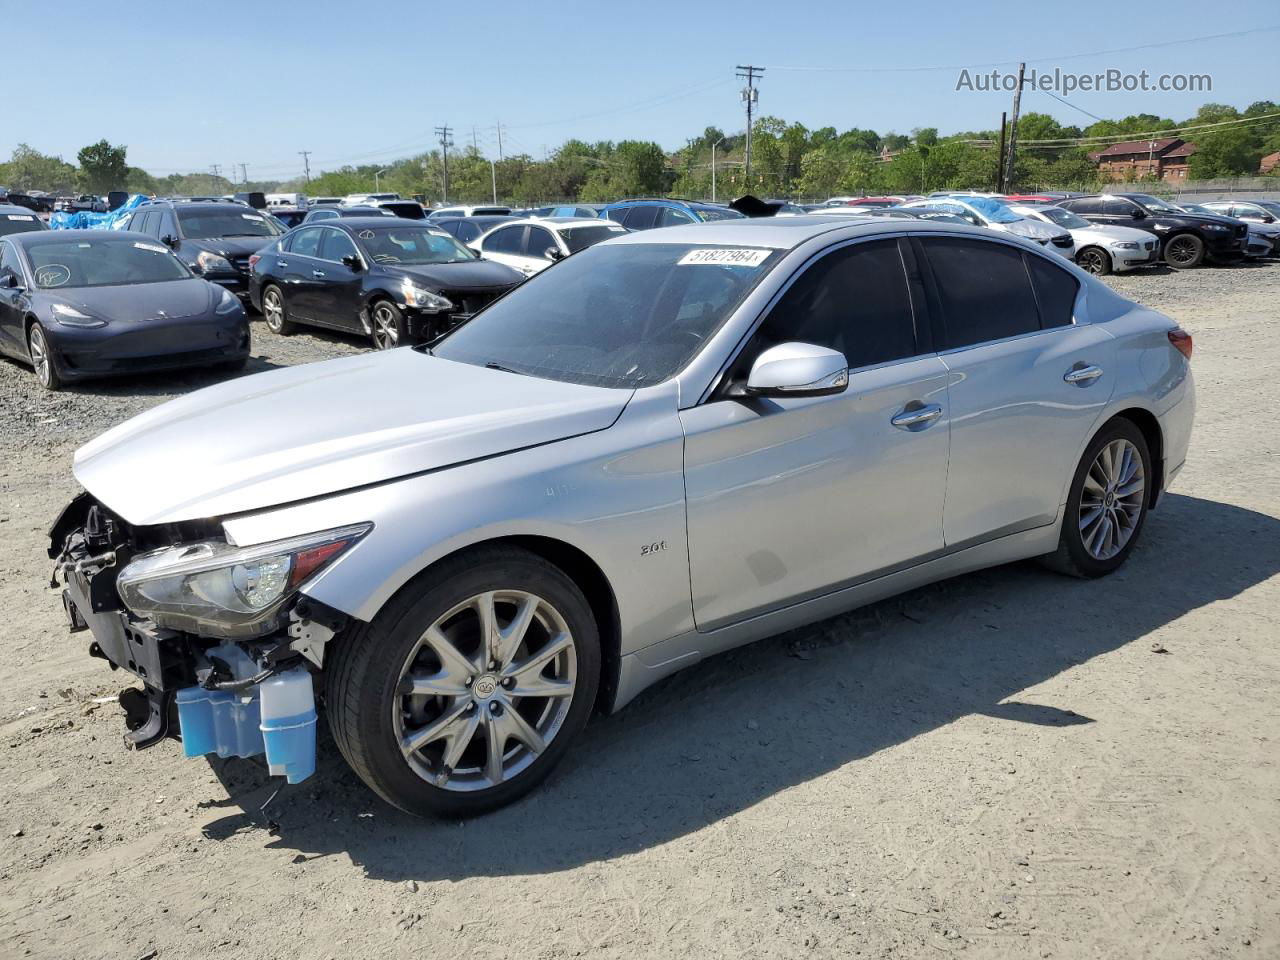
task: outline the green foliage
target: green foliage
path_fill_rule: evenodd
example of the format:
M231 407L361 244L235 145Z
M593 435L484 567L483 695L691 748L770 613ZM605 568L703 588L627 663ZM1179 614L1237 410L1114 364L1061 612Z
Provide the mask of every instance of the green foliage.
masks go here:
M126 146L113 146L105 139L81 149L78 154L81 185L86 192L97 194L104 194L112 190L123 189L126 184L129 169L126 160Z
M17 192L32 190L43 190L53 193L70 193L76 189L77 173L75 166L65 162L62 158L43 154L24 143L20 143L13 151L9 162L0 165L0 183Z

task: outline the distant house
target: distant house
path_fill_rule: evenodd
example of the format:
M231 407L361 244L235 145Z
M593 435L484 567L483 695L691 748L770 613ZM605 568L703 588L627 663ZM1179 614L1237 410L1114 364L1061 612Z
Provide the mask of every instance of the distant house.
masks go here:
M1268 174L1280 168L1280 151L1276 151L1261 158L1259 172L1262 174Z
M1133 181L1150 175L1166 181L1181 181L1187 178L1190 157L1196 150L1196 145L1175 137L1128 141L1114 144L1101 151L1088 154L1098 165L1099 169L1111 181Z

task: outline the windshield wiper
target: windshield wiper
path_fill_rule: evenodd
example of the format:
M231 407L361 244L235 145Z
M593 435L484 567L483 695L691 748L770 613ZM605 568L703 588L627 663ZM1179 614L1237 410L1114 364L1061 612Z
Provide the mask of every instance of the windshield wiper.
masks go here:
M493 361L489 361L484 364L484 368L488 369L520 375L524 375L521 372Z

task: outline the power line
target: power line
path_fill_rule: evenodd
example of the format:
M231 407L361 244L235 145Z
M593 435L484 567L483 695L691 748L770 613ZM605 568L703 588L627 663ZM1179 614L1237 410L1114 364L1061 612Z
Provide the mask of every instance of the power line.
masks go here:
M1023 141L1024 146L1050 147L1055 146L1067 147L1076 146L1102 146L1155 137L1162 137L1233 125L1248 125L1280 119L1280 112L1252 117L1245 117L1205 124L1183 125L1162 130L1134 133L1102 135L1091 137L1065 138L1055 138ZM976 145L993 143L988 139L977 138L958 141Z
M1023 61L1030 64L1050 63L1146 50L1214 40L1252 36L1260 33L1280 31L1280 25L1270 25L1245 30L1088 52L1036 58ZM970 70L1011 66L1019 61L992 61L994 62L917 66L869 67L839 66L796 66L770 65L770 69L804 72L892 73Z

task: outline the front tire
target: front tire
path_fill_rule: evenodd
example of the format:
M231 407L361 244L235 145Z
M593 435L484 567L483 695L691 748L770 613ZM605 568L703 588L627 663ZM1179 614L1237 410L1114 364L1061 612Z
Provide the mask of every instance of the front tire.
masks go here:
M326 670L327 712L336 743L346 760L370 788L396 807L416 815L471 816L499 808L527 794L551 771L584 727L595 702L600 672L599 632L589 606L578 587L561 570L534 554L511 548L481 548L446 561L411 582L370 622L340 639Z
M1084 452L1070 487L1057 550L1043 559L1049 567L1063 573L1084 578L1095 578L1111 573L1123 563L1137 542L1146 518L1151 497L1150 485L1153 475L1147 443L1141 431L1129 419L1115 418L1102 428Z
M370 307L371 329L371 339L376 350L387 350L396 348L406 342L408 338L407 328L402 311L393 303L387 300L379 300Z
M1113 268L1111 259L1106 251L1098 247L1089 247L1079 252L1076 258L1077 264L1088 273L1098 276L1104 276L1110 274Z
M1170 238L1165 245L1164 258L1167 264L1176 269L1192 269L1200 266L1203 262L1205 255L1205 246L1203 241L1195 235L1183 233Z
M295 329L295 325L289 318L287 305L282 292L279 287L272 284L264 288L262 295L263 317L268 329L278 335L287 336L293 333Z
M39 323L33 323L28 332L28 353L38 381L43 388L50 391L57 391L62 387L63 381L58 372L55 355L45 333Z

